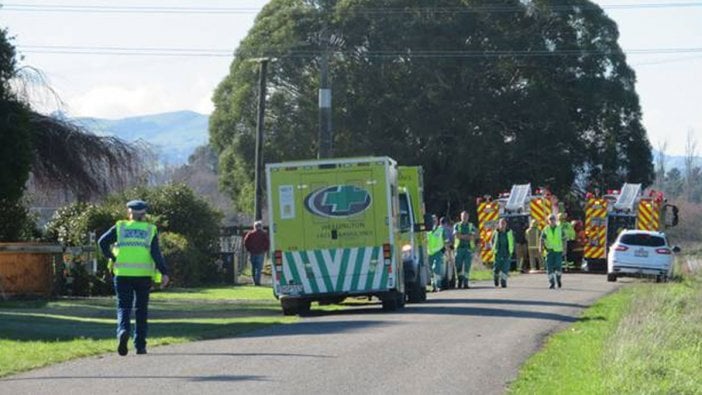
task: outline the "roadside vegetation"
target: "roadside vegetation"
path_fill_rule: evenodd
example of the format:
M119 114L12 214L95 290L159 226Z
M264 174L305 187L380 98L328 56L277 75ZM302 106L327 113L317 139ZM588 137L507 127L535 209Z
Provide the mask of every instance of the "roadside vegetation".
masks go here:
M692 394L702 393L702 376L698 373L702 362L702 278L699 272L691 273L692 266L687 264L689 257L682 257L676 280L666 284L638 282L602 299L586 311L576 324L550 338L541 352L534 355L523 365L518 378L509 388L509 392L515 394L560 394L567 393L590 394L657 394L661 393Z
M63 299L48 301L16 301L0 302L0 377L76 358L115 351L115 299L110 297L103 298ZM198 289L180 289L151 293L148 347L207 339L232 337L273 324L294 322L297 318L281 316L278 302L274 298L270 288L242 286Z

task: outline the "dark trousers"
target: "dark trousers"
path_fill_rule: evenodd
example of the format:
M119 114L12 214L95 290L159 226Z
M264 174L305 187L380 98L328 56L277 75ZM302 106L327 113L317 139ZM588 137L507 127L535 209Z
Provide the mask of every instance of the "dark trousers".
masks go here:
M130 319L132 306L134 306L136 323L136 327L134 339L134 345L136 349L144 349L146 346L146 340L148 328L147 320L148 318L148 305L151 282L151 277L138 277L116 276L114 279L114 286L117 298L117 334L118 338L124 332L131 334Z
M252 275L253 281L255 285L260 285L262 271L264 264L265 254L250 254L250 258L252 266Z

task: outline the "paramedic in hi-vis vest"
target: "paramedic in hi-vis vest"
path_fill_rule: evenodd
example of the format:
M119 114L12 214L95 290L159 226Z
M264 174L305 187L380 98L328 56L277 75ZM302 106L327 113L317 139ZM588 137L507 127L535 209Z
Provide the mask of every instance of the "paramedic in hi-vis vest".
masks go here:
M128 350L127 346L131 331L130 320L132 305L135 310L136 326L134 340L134 344L137 354L146 354L146 342L149 292L153 281L157 283L160 278L161 287L165 287L169 281L167 268L159 246L156 226L144 221L148 204L140 200L134 200L127 203L128 215L129 220L120 220L104 234L100 238L98 242L103 254L111 261L114 278L114 286L117 298L117 323L118 353L122 356L127 355Z
M432 281L432 292L440 292L443 278L444 254L450 241L446 234L444 226L441 226L437 217L433 214L433 227L431 231L427 233L428 242L427 245L430 266L433 272Z
M454 243L455 251L455 264L458 275L458 288L469 288L469 284L470 272L472 264L472 255L475 248L475 241L476 230L474 225L469 222L469 213L466 211L461 211L461 221L454 225L454 235L455 239Z
M550 289L555 288L556 283L559 289L562 285L561 281L564 244L563 230L561 225L557 223L557 217L554 215L549 215L549 225L544 228L542 234L542 245L546 252L546 266L550 287Z
M491 245L494 256L494 265L493 269L494 283L496 288L499 284L503 288L507 288L508 271L509 273L511 257L513 256L515 247L514 236L512 230L508 229L506 219L501 218L498 223L498 227L494 232L492 236Z

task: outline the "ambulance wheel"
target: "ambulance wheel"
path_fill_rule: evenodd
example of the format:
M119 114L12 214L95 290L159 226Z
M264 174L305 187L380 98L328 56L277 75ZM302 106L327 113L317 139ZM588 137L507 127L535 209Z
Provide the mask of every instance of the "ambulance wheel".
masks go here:
M298 315L298 310L297 303L289 301L281 301L281 305L283 313L283 315L288 316Z
M406 295L405 293L398 293L397 296L398 307L400 308L404 308L405 307Z
M420 286L419 289L419 297L418 301L421 302L425 302L427 299L427 295L426 286Z
M410 289L408 289L407 296L407 302L410 303L416 303L421 302L423 301L422 296L422 287L420 284L416 283L412 285ZM424 300L426 297L426 290L424 287Z
M399 305L399 301L397 296L393 294L390 294L381 299L382 305L382 309L385 311L395 311L398 309Z
M615 273L608 273L607 276L607 281L610 282L615 282L617 281L617 277Z
M305 301L300 301L298 304L298 314L301 315L307 315L310 313L311 309L311 301L307 300Z

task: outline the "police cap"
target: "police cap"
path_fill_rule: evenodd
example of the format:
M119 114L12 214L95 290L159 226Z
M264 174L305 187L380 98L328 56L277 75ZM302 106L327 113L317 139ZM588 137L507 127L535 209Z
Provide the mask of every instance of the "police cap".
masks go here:
M142 200L138 199L134 200L131 200L126 204L127 208L134 212L145 212L148 208L148 207L147 203Z

